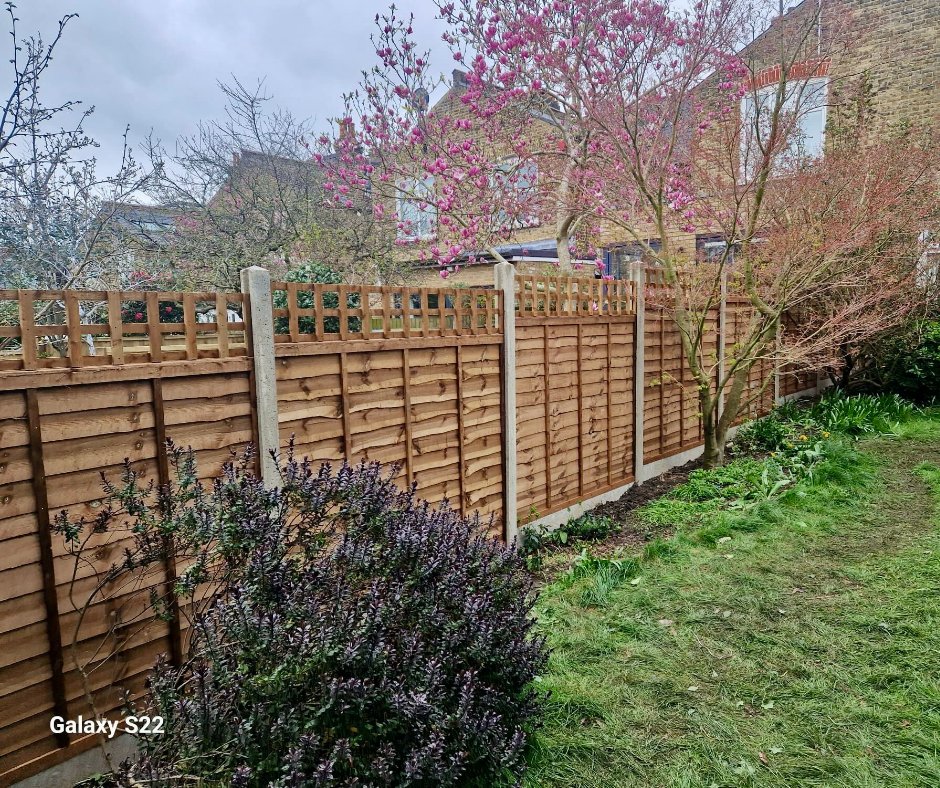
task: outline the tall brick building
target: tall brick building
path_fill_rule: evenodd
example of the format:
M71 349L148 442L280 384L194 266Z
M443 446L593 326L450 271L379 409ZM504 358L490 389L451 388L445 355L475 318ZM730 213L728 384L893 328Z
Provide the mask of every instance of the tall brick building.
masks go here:
M742 53L755 67L775 65L780 59L773 54L780 44L780 32L790 28L790 39L795 37L793 28L809 24L814 28L806 41L807 56L819 51L832 54L830 74L835 86L845 85L866 76L870 84L875 120L880 124L911 122L918 124L936 124L940 115L940 3L935 0L805 0L790 9L782 19L778 19Z

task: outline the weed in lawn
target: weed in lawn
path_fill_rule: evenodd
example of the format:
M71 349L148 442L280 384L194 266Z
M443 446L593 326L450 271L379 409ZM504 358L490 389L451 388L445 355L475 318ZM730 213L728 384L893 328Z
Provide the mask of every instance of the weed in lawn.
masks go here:
M930 462L924 461L915 466L914 471L930 488L936 498L940 499L940 468Z
M668 497L664 497L651 502L639 510L638 517L649 526L660 528L664 527L685 528L699 523L705 518L719 509L719 504L717 500L705 501L692 501L676 500Z
M761 460L750 458L737 459L725 466L708 470L700 469L693 472L686 483L678 486L665 496L646 505L638 513L639 519L652 526L670 526L685 532L716 517L723 510L744 510L775 498L798 479L810 476L815 466L825 455L824 445L820 443L812 446L803 444L795 449L789 457L777 459L772 457Z

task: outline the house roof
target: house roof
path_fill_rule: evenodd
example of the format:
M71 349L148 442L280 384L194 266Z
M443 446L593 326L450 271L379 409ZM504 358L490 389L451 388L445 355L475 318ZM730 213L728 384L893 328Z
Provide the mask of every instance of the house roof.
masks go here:
M510 263L523 262L544 262L549 263L558 261L557 244L554 238L545 238L526 242L514 242L495 246L495 251ZM487 253L481 252L476 254L468 253L462 254L462 259L466 260L473 257L479 262L495 262L495 258ZM573 258L579 262L594 264L595 257L589 258Z
M110 213L114 228L142 244L160 247L169 242L170 235L177 225L177 220L182 212L176 208L160 205L151 205L135 203L109 203L106 209Z

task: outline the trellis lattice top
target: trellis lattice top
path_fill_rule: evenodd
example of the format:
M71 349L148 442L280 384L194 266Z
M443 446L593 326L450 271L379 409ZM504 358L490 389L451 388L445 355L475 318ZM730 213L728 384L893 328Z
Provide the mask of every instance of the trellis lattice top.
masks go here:
M631 280L602 280L591 278L557 277L526 275L516 276L516 310L519 317L574 316L586 318L634 314L636 309L635 286Z
M240 293L130 291L28 290L0 290L0 370L67 368L242 356L247 354L244 295Z
M501 331L501 313L500 292L491 289L363 286L285 282L273 282L272 286L275 339L279 342L305 342L321 340L354 340L495 334Z

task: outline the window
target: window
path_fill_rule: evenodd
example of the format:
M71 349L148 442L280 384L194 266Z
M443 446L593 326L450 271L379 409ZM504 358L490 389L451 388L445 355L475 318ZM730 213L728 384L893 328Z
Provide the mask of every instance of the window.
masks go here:
M814 78L807 80L795 80L787 83L782 107L781 120L791 136L786 150L777 154L773 166L773 173L777 174L821 156L823 152L828 82L827 78ZM741 138L741 178L747 180L755 175L761 159L758 142L766 143L770 128L770 116L773 110L779 84L773 83L749 94L742 99L741 108L742 131Z
M437 310L441 308L440 295L437 293L428 293L427 300L427 308L430 310ZM416 312L423 310L421 294L416 293L411 295L410 300L411 309ZM444 308L449 309L453 308L453 298L449 295L445 295L444 300ZM399 304L396 308L400 308Z
M649 263L649 254L640 243L632 243L612 248L607 253L606 274L616 279L628 278L629 273L629 265L641 261ZM657 254L661 249L661 244L659 240L651 240L646 243Z
M725 254L728 244L725 238L721 236L715 235L713 236L697 236L696 242L697 259L708 262L719 262ZM735 253L738 249L738 244L733 244L730 252L727 256L726 261L730 263L734 262Z
M430 202L433 195L434 183L433 176L422 179L406 179L398 182L397 209L398 220L403 225L398 230L398 237L402 239L415 240L427 239L435 235L437 214L435 206Z
M517 229L537 226L539 222L535 202L537 194L538 170L536 162L520 163L519 157L509 157L496 165L496 170L491 181L492 188L500 193L500 198L506 208L497 211L496 221L499 227L507 229Z

